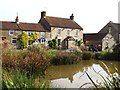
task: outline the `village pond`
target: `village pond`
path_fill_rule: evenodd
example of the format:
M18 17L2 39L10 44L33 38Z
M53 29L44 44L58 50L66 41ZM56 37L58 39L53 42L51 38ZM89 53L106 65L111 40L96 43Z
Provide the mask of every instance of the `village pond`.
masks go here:
M51 66L47 69L45 77L45 79L50 80L50 87L55 88L87 88L93 86L92 82L91 81L88 77L86 73L87 72L91 78L95 83L102 84L102 79L100 75L102 75L104 77L109 77L111 73L112 74L115 74L116 72L120 74L119 70L120 66L118 65L120 65L120 61L104 61L98 60L100 61L96 60L81 60L79 63L71 65L65 65Z

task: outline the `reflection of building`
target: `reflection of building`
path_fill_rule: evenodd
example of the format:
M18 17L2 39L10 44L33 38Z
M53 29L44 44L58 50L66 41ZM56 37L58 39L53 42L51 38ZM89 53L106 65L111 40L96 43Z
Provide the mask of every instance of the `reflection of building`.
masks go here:
M26 33L30 36L32 33L33 32L37 33L38 37L38 40L34 43L40 42L38 43L43 44L47 46L49 41L56 38L55 37L59 38L58 39L58 46L63 46L61 47L66 48L75 47L77 42L78 41L82 39L83 41L83 32L82 34L83 30L82 27L77 24L74 20L74 18L73 14L67 19L68 18L64 18L54 17L46 16L46 12L44 11L42 12L41 13L41 18L39 22L37 23L27 23L19 22L19 20L18 16L16 17L15 22L5 21L0 21L0 25L3 27L0 27L0 29L2 32L2 37L1 35L2 41L8 40L7 41L12 45L10 46L15 46L16 49L17 44L19 44L17 40L18 35L19 35L23 32L28 32ZM29 41L29 45L33 42Z
M83 35L84 39L85 45L89 46L92 45L97 46L101 45L101 47L98 47L102 49L100 50L112 50L116 43L117 42L119 42L120 44L120 24L118 23L114 23L110 21L107 25L106 25L97 33L93 33L85 34Z

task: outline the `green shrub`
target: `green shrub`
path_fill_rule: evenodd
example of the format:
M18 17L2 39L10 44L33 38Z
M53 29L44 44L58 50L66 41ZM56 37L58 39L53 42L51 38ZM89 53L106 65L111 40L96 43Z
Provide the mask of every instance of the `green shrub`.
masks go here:
M27 48L28 44L29 37L27 33L26 32L22 32L22 34L18 36L18 40L20 45L19 46L20 50L21 49Z
M72 53L60 52L57 53L53 56L51 58L51 64L57 65L61 65L72 64L76 63L80 60L80 56L76 55Z
M49 43L49 47L53 49L57 48L57 44L58 42L57 36L56 38L51 40Z
M120 44L118 44L113 48L113 52L120 53Z
M99 53L95 53L94 55L94 59L101 60L118 60L120 57L119 53L117 52L101 52Z
M82 60L83 59L84 60L88 60L92 59L92 52L83 52Z

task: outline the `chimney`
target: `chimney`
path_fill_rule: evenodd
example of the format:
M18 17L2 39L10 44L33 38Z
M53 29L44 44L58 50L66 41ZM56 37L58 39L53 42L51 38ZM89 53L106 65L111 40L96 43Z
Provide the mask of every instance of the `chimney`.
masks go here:
M18 25L19 23L18 12L15 20L15 21Z
M45 17L46 15L46 11L42 11L41 14L41 19Z
M70 17L71 20L74 20L74 16L72 12L72 15Z

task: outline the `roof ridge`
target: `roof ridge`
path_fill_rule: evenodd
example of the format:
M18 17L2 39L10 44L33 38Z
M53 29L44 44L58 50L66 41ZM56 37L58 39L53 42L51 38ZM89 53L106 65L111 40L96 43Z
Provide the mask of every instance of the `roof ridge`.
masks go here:
M58 18L63 19L72 20L69 18L65 18L61 17L49 16L44 16L46 17L50 18L48 17L53 18Z

